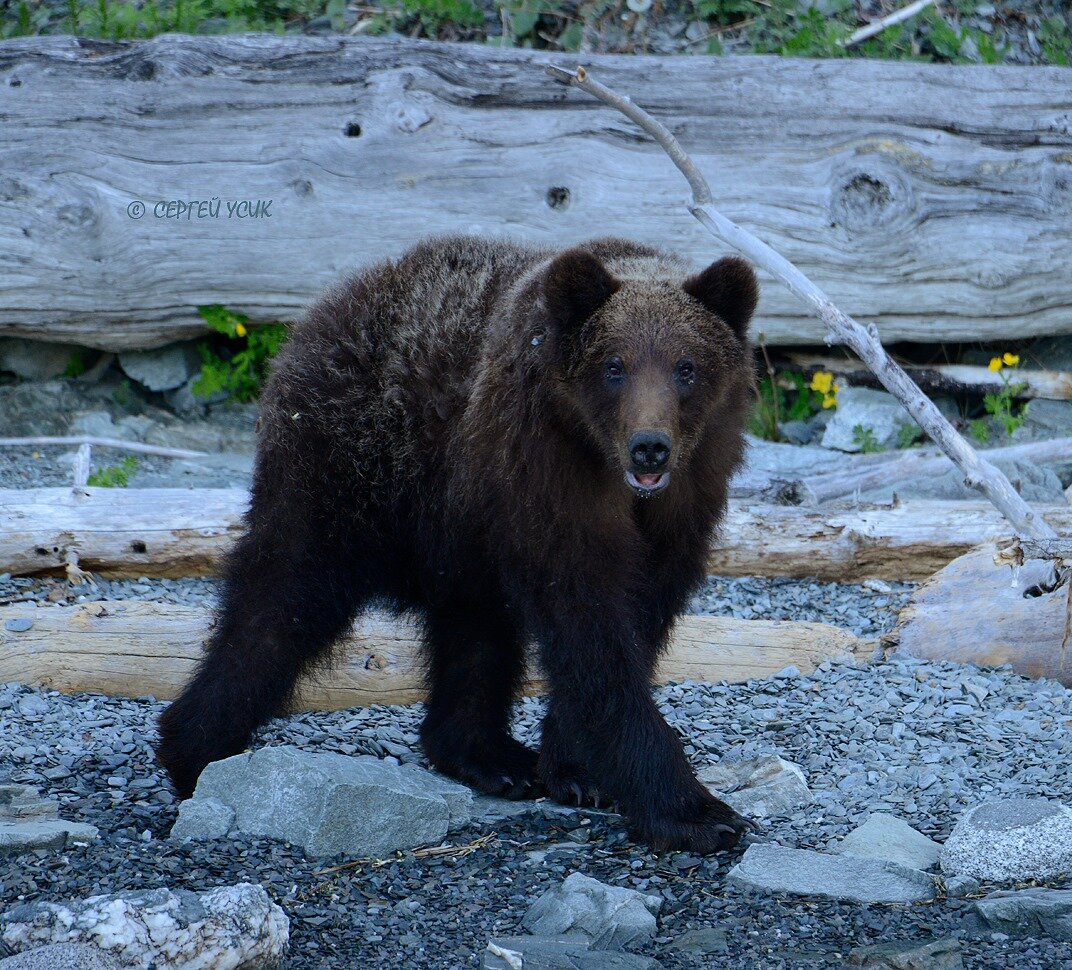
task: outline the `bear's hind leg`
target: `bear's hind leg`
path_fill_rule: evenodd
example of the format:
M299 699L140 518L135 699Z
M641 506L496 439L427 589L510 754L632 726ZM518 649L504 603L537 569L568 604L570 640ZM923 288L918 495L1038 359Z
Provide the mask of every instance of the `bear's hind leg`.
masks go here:
M428 682L427 713L421 728L421 741L427 758L439 771L485 793L510 798L531 798L539 795L536 768L537 754L510 735L510 713L520 688L525 669L524 644L503 615L489 615L476 606L470 610L433 611L425 621L425 640L428 653Z
M249 517L250 526L229 555L222 576L221 603L207 652L188 685L160 717L157 761L166 769L180 797L189 797L206 764L240 753L249 743L256 728L283 710L301 673L322 657L349 626L367 594L358 563L350 551L353 547L336 525L307 507L255 501Z

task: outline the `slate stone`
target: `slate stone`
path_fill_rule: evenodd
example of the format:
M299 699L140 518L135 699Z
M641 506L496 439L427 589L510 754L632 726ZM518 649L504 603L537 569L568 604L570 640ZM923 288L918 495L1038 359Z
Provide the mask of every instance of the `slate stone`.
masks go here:
M966 875L989 882L1014 882L1051 879L1072 873L1072 809L1058 802L1044 799L1002 799L981 804L967 811L958 821L942 849L940 860L943 872L952 875Z
M823 433L822 442L823 447L851 453L862 451L862 445L853 429L857 426L870 430L877 446L882 449L897 448L902 427L915 427L915 422L893 395L883 391L854 387L843 387L838 395L836 410Z
M962 898L970 896L979 891L980 887L980 882L972 877L966 876L949 876L944 881L944 887L947 898Z
M62 344L19 338L2 338L0 342L0 371L8 371L28 380L46 380L63 375L75 354L85 350L68 344Z
M914 942L891 942L853 949L848 956L848 965L866 970L963 970L962 944L953 937L924 943Z
M200 356L193 342L185 342L168 345L159 349L122 352L118 356L118 362L124 373L152 391L167 391L181 387L201 366Z
M523 970L660 970L661 964L653 958L629 953L591 949L588 940L566 937L516 936L490 939L481 966L485 970L517 970L519 963Z
M5 621L4 628L7 632L19 633L29 631L34 626L34 621L29 618L13 618Z
M929 870L938 864L941 846L937 843L918 832L903 820L885 813L874 813L860 826L852 831L832 850L836 853L868 858L887 860L912 869Z
M729 949L726 931L718 927L704 927L685 932L670 944L671 948L686 954L727 954Z
M594 949L618 949L647 942L653 937L657 926L656 917L662 903L662 897L643 894L628 888L607 885L575 871L562 884L543 893L530 908L521 923L530 933L542 936L578 936L589 941Z
M717 797L743 815L753 818L767 818L785 815L813 801L802 768L771 753L754 756L743 755L741 747L730 750L718 763L704 767L698 773L699 780Z
M69 843L87 843L98 838L98 829L92 825L60 819L58 815L58 804L54 801L41 798L34 787L17 784L0 784L0 855L15 855L39 849L62 849Z
M93 946L76 943L59 943L31 949L4 959L0 959L0 970L122 970L123 965L111 955Z
M829 855L809 850L757 843L749 846L741 860L728 874L728 881L744 890L820 897L862 903L907 903L931 900L937 895L935 879L926 873L887 861L842 855Z
M219 837L225 815L219 805L234 811L231 827L246 834L271 837L302 846L310 856L346 855L364 857L383 857L396 850L439 842L449 833L468 822L473 792L413 765L401 767L370 756L352 757L331 753L306 752L292 746L272 746L209 764L199 778L192 801L216 800L206 808L181 808L175 838Z
M973 902L962 923L964 934L975 937L999 933L1015 939L1047 937L1066 942L1072 942L1072 889L1029 888L1017 891L997 891Z
M234 809L215 798L199 798L195 797L183 801L180 805L177 819L171 830L171 838L178 841L191 840L207 840L225 837L231 830L234 824L236 815Z

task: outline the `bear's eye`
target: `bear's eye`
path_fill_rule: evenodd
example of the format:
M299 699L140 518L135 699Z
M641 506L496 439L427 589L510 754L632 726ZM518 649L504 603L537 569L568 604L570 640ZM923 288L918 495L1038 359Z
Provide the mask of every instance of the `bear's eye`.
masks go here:
M605 376L608 381L617 382L623 379L625 375L624 365L620 358L615 357L607 361L605 365Z
M677 364L676 373L679 380L687 383L691 383L695 375L695 368L694 363L690 360L686 359L681 361Z

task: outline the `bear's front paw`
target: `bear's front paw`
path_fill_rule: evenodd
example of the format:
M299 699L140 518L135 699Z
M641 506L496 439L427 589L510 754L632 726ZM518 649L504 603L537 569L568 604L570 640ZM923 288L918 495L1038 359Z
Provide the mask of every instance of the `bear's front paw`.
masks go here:
M541 779L548 797L559 803L573 807L591 807L607 809L616 808L611 799L601 794L592 782L586 778L581 769L571 766L560 767L553 771L549 771L541 765Z
M536 770L537 753L508 736L480 739L475 743L469 739L443 733L422 738L425 752L433 766L441 772L485 794L516 800L535 799L543 793Z
M746 834L755 831L756 825L720 800L712 799L702 803L690 817L681 819L659 819L647 824L637 825L637 836L657 850L684 850L700 854L709 854L733 849Z

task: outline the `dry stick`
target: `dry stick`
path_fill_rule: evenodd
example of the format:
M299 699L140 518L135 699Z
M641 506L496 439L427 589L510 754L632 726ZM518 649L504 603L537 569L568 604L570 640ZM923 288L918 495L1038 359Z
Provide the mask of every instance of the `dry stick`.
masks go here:
M55 445L85 445L112 448L156 456L187 459L208 457L208 453L190 450L170 448L111 438L91 436L65 436L59 437L37 436L35 437L20 437L0 438L0 446Z
M827 344L843 343L849 346L870 368L919 425L964 473L967 484L980 490L1010 522L1020 536L1041 539L1057 537L1053 529L1028 506L1001 471L984 461L883 349L873 324L865 328L835 306L828 296L791 263L766 244L719 213L713 206L712 192L706 180L669 130L637 105L590 78L585 68L579 66L575 72L549 65L548 72L558 80L576 86L626 115L657 141L689 182L693 197L689 210L714 236L720 238L779 280L828 326Z
M841 43L843 47L851 47L880 33L887 27L900 23L910 18L932 4L936 0L917 0L907 6L856 31Z

